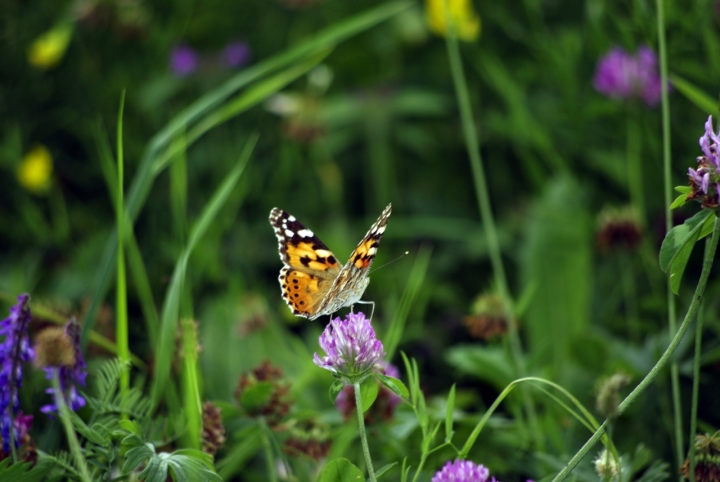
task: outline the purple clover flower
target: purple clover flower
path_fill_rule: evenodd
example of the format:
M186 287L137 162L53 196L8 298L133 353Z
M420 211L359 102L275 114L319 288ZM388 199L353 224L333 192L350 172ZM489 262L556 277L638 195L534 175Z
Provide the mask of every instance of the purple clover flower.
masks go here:
M249 45L245 42L239 42L231 42L227 44L222 53L221 58L224 64L229 67L234 68L242 66L250 62L252 55Z
M327 355L321 359L315 352L313 361L318 366L344 377L347 384L360 383L373 368L377 362L385 356L383 345L377 338L374 330L370 322L362 312L348 314L344 320L338 317L328 324L319 339L319 344Z
M641 98L648 106L653 107L660 101L661 93L661 81L658 69L658 62L656 54L648 46L641 46L635 56L618 47L613 48L610 52L601 58L597 66L593 83L596 90L609 97L624 99Z
M709 116L705 124L705 133L700 137L699 142L703 155L696 158L698 165L698 169L688 168L688 175L692 190L689 199L699 199L704 207L714 208L718 206L718 193L720 193L720 132L716 135L713 130L712 120L712 116Z
M51 380L53 377L54 370L58 370L59 379L63 397L71 410L75 411L86 405L86 401L78 392L76 386L86 386L87 366L82 353L80 344L81 326L73 316L67 323L64 330L73 342L73 346L75 355L75 365L68 367L45 367L46 379ZM51 403L40 408L42 412L48 414L57 413L58 409L55 403ZM54 395L54 388L47 388L46 393Z
M31 319L30 309L28 305L29 294L23 294L17 297L18 303L11 307L9 317L0 322L0 335L4 335L5 339L0 345L0 434L2 438L2 447L6 454L10 452L10 439L14 440L15 446L19 447L19 437L17 431L16 416L18 416L19 403L18 392L22 384L22 378L23 374L22 363L29 361L33 358L34 354L29 342L28 330ZM11 430L15 432L11 435Z
M433 476L431 482L487 482L489 475L489 471L485 466L476 464L470 461L464 460L456 460L453 462L447 462L445 466ZM492 477L491 482L496 482L496 478Z
M194 72L197 68L199 60L197 52L186 44L180 44L171 51L170 58L170 68L174 74L180 77L184 77Z

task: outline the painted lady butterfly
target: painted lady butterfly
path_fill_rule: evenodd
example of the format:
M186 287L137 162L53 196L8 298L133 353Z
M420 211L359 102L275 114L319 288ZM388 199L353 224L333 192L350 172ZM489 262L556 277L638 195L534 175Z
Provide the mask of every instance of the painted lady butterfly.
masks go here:
M269 218L279 242L279 253L284 265L280 272L279 279L283 297L294 314L311 320L327 314L331 315L342 307L351 306L355 303L373 303L359 301L369 282L369 272L391 212L390 203L352 253L348 263L343 266L321 240L293 216L278 208L271 209Z

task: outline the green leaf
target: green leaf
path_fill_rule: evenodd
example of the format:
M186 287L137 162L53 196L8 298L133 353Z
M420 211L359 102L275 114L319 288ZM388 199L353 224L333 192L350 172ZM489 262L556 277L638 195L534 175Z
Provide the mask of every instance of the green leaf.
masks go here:
M677 295L679 291L679 288L684 270L691 254L693 248L698 238L700 230L695 230L692 235L687 241L676 255L671 265L669 281L672 292Z
M339 380L336 380L331 386L329 390L329 395L332 402L334 403L339 394L341 393L345 386L343 382Z
M125 455L125 463L122 470L123 474L128 474L146 460L154 456L155 454L155 450L152 444L148 443L143 443L142 445L136 446L127 451ZM130 436L129 439L136 436ZM126 444L124 440L122 444Z
M364 482L365 480L360 470L348 460L344 458L339 458L331 461L327 464L320 477L318 482Z
M700 211L681 225L675 227L668 232L662 244L659 256L660 266L663 271L667 272L675 259L683 248L690 242L694 243L697 239L698 233L709 216L713 214L713 210L706 209ZM680 269L679 265L674 268ZM683 264L682 269L685 269Z
M370 376L364 381L360 385L360 395L363 412L366 412L372 405L376 399L379 391L379 387L377 382L374 377Z
M106 447L110 446L110 440L105 435L94 430L88 427L85 423L76 413L71 411L70 414L73 426L78 433L94 444L99 446Z
M700 231L700 233L698 237L698 240L702 239L709 235L713 232L714 228L714 222L715 218L711 216L704 223Z
M677 186L673 189L677 192L681 193L688 194L692 192L692 188L690 186L680 185L681 186Z
M449 393L447 402L445 418L445 423L446 441L451 441L453 434L453 415L455 404L455 400L456 386L457 385L453 384Z
M246 388L241 395L240 402L243 408L249 411L255 410L261 407L267 403L272 395L273 387L273 382L258 382L254 385Z
M132 420L121 420L117 423L119 427L126 431L139 436L141 434L141 430L139 424Z
M407 388L403 382L397 378L391 377L385 375L377 374L376 376L380 381L383 385L399 396L407 399L409 396L409 392Z
M397 465L397 461L387 465L376 471L375 475L378 480L381 477L390 470L393 466Z
M669 77L672 84L678 91L699 108L707 114L714 115L718 113L718 100L710 96L688 81L674 74Z
M0 481L25 482L39 482L47 480L48 473L54 465L49 460L41 461L36 467L33 463L18 462L11 465L11 458L7 458L0 462Z
M673 210L684 205L687 201L687 194L683 193L682 193L673 201L669 208L671 210Z

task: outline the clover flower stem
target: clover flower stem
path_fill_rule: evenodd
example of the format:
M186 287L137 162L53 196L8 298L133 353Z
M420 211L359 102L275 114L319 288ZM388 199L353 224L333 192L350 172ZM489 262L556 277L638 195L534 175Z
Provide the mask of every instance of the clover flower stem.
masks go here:
M714 227L712 235L706 244L701 275L690 305L683 321L668 347L655 365L645 377L635 388L620 404L617 412L618 416L624 412L656 377L663 368L667 365L696 315L700 306L712 266L720 235L720 218L716 217L714 221ZM584 445L555 477L552 482L562 482L582 459L599 440L607 430L610 421L606 419Z
M270 441L268 435L269 429L267 421L265 417L259 417L259 421L262 427L262 442L269 480L271 482L277 482L277 474L275 468L274 460L271 446Z
M695 482L695 436L697 428L698 395L699 391L699 378L701 351L703 316L702 309L698 314L696 322L695 350L693 368L693 380L692 395L691 416L690 423L688 460L690 465L689 478L690 482Z
M669 208L672 202L671 159L670 128L670 116L668 96L668 77L664 9L664 0L656 0L658 31L658 43L661 85L662 134L663 142L663 160L664 194L666 210L666 232L673 228L672 213ZM679 377L678 364L674 359L670 366L674 416L675 438L675 449L677 468L683 464L683 443ZM669 336L673 336L677 329L677 316L674 296L670 284L670 279L668 275L667 282ZM678 480L682 481L684 477L680 475Z
M370 455L364 421L364 411L362 405L360 382L353 385L355 395L358 418L358 427L362 444L363 452L367 467L369 477L371 482L377 482Z
M463 132L473 175L479 208L487 241L492 267L508 325L510 355L514 363L517 378L524 378L526 374L525 363L522 354L522 349L509 292L507 280L502 262L501 253L482 161L476 127L474 122L470 98L461 60L457 36L450 18L447 2L445 2L445 12L448 28L446 40L449 62L461 117ZM541 436L536 414L527 389L524 386L520 388L526 413L530 423L532 436L538 449L544 450L544 442Z
M55 367L52 371L52 383L56 406L58 407L59 416L65 430L70 450L75 460L75 464L83 481L92 482L78 439L71 421L71 412L65 401L59 378L59 370Z

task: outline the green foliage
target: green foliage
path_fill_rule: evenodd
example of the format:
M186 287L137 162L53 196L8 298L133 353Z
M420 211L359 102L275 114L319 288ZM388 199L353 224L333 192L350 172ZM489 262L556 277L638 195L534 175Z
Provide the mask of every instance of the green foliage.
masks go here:
M48 474L52 467L52 464L44 461L39 464L34 466L32 463L20 462L11 465L11 458L7 458L4 460L0 461L0 481L27 482L39 482L49 480Z
M360 470L348 460L343 458L339 458L331 461L327 464L318 482L364 482L365 480Z

